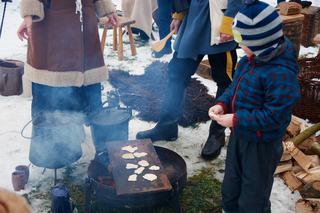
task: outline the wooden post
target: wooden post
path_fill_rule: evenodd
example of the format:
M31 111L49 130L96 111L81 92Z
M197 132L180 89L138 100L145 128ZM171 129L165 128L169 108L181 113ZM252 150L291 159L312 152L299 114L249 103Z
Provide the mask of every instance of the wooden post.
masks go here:
M117 27L114 26L113 29L113 50L116 51L117 49L117 44L118 46L117 41Z
M105 25L104 28L101 41L101 47L102 52L103 54L104 50L106 43L107 32L107 28Z
M134 40L132 33L132 30L130 25L127 25L127 27L129 38L131 50L132 56L138 55L137 54L137 53Z
M118 54L118 58L121 62L124 58L123 47L123 41L122 28L120 25L118 29L119 39Z

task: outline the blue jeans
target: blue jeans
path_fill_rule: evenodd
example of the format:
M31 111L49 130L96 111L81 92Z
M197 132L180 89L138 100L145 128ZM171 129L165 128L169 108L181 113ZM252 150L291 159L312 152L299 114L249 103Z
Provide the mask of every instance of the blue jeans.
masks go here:
M172 10L173 5L172 0L157 0L158 5L158 9L157 13L158 19L157 17L158 22L157 24L159 28L160 39L162 39L167 35L170 33L170 25L172 20L171 16ZM166 44L165 48L170 48L171 50L171 39L169 39Z

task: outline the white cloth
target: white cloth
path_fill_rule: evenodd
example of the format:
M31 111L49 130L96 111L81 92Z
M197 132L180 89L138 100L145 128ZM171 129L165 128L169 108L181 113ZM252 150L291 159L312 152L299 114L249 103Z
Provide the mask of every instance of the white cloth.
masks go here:
M227 8L227 0L209 0L210 12L211 30L211 45L215 45L219 44L220 29L221 25L222 19L224 15L222 11L222 10Z
M153 19L152 17L152 13L157 9L157 1L155 0L122 0L122 10L124 14L125 17L129 17L135 20L137 22L132 26L139 29L145 32L149 37L151 36Z

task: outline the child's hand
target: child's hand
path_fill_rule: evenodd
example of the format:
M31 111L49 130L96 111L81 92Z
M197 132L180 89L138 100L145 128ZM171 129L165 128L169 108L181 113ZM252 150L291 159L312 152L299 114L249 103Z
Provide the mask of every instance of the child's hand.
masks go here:
M219 116L217 115L223 115L224 113L223 107L220 105L216 105L210 108L208 113L210 118L213 120L217 120L215 119Z
M24 19L24 20L21 24L17 32L17 34L20 40L23 41L23 39L28 40L29 36L30 38L31 36L32 31L31 33L32 22L33 24L32 17L30 16L26 16Z
M224 115L217 115L215 121L216 119L217 123L221 125L221 126L228 127L233 127L233 122L234 114L226 114Z

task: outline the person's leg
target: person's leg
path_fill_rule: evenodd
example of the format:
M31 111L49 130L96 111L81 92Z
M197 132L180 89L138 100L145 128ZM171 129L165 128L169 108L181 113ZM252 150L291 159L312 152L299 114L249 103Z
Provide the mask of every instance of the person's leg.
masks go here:
M229 86L232 81L232 78L237 60L237 55L236 50L231 50L233 51L228 51L223 53L213 54L208 56L211 67L212 77L217 84L218 89L216 94L216 98L220 97L228 86ZM225 142L225 133L224 135L225 128L219 125L216 121L212 121L210 127L209 131L209 135L205 144L202 150L201 156L205 159L211 159L215 158L219 155L222 148Z
M157 124L153 129L137 133L137 139L141 139L150 138L154 141L161 140L175 140L177 137L178 129L177 124L182 112L183 105L184 101L184 96L185 90L187 86L190 81L191 77L195 72L203 56L199 56L197 60L189 59L181 59L177 58L177 53L174 53L173 57L168 66L168 81L166 89L164 92L164 99L161 105L161 111L159 120Z
M281 141L269 142L262 143L256 142L239 141L240 150L241 154L241 163L242 173L241 192L238 203L239 207L239 212L252 213L271 213L271 209L270 196L272 188L273 182L273 176L276 168L281 158L283 150L282 143Z
M132 33L135 34L139 35L140 38L142 42L148 42L150 38L145 32L137 28L132 27Z
M157 0L158 5L158 9L157 16L158 14L157 20L157 24L159 28L159 33L160 39L162 39L167 36L170 32L170 26L172 19L171 14L173 5L172 0ZM161 57L166 54L170 54L172 52L171 43L171 39L169 39L166 44L163 50L157 53L155 52L153 53L154 57L158 58Z
M81 88L75 87L54 87L33 83L32 84L32 93L33 97L32 104L32 117L38 116L39 114L47 112L62 111L71 111L82 112L82 103L78 94L78 90Z
M227 213L238 213L239 206L238 205L238 200L240 196L241 188L241 167L238 149L239 149L239 146L238 142L239 142L236 138L232 137L231 137L228 144L226 161L225 164L225 173L222 185L222 204L223 210Z

